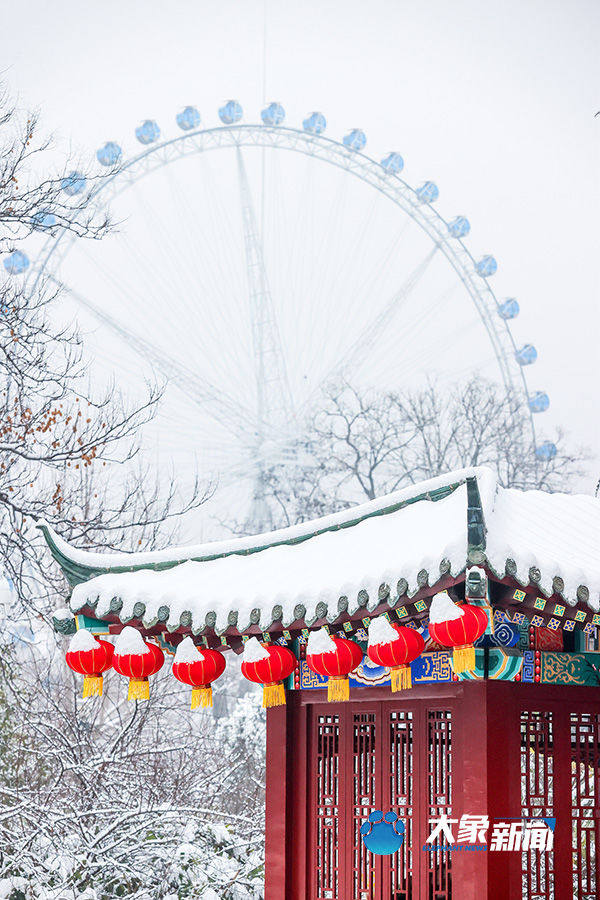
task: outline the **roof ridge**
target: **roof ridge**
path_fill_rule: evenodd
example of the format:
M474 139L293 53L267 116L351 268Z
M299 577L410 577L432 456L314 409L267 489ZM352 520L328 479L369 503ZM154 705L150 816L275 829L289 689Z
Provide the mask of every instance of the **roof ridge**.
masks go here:
M165 570L189 561L204 562L235 555L247 556L273 547L299 544L325 533L353 527L368 519L393 513L409 505L425 500L434 502L451 494L470 477L476 479L480 468L469 468L412 485L378 499L314 520L266 534L209 543L203 545L133 553L120 552L108 554L76 548L58 535L46 521L41 521L35 526L41 530L53 556L60 566L71 585L75 585L101 574L130 572L142 569Z

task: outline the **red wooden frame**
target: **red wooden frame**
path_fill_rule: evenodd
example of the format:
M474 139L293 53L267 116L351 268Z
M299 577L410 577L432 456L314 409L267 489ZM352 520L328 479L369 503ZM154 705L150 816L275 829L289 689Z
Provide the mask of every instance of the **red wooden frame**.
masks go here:
M266 900L316 900L316 761L317 753L315 722L320 715L339 718L338 808L342 818L340 833L352 834L352 819L359 825L364 811L395 809L406 822L411 806L398 801L411 798L416 828L390 866L390 858L365 856L355 833L352 847L339 847L337 896L333 900L363 900L354 890L354 873L360 869L368 900L464 900L521 898L521 880L524 873L530 900L552 896L548 891L534 894L536 858L529 853L529 863L520 852L467 852L451 854L452 890L430 891L429 854L422 849L431 808L435 816L451 802L453 819L464 813L487 814L491 820L541 811L538 795L522 796L522 771L537 745L537 763L552 780L553 795L543 808L557 819L552 864L555 900L590 900L599 893L591 860L600 847L600 695L594 688L484 681L419 686L397 695L382 687L355 690L349 703L327 704L325 691L290 691L287 706L267 711L267 817ZM430 795L431 723L444 727L448 720L433 713L451 713L452 755L452 798L438 792ZM409 721L413 730L412 758L412 797L406 795L407 772L398 770L406 756L393 754L395 740ZM405 863L412 855L413 888L401 891ZM578 788L572 796L572 766L579 767ZM381 730L371 745L373 724ZM546 722L545 731L536 731L537 722ZM365 760L372 757L375 767L365 768ZM361 761L356 770L351 763L357 755ZM580 851L574 866L573 850ZM355 778L362 770L363 784Z

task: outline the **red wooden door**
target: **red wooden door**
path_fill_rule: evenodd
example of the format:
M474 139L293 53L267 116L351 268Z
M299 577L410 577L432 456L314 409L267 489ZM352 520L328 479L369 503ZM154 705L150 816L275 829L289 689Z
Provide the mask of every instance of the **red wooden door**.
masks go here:
M532 850L521 855L522 897L526 900L560 900L563 896L579 900L597 900L599 895L598 864L600 855L600 704L575 698L570 702L550 701L520 710L521 757L520 761L521 813L526 816L556 816L554 850L548 853Z
M451 900L450 854L422 852L422 847L430 831L429 819L452 812L452 750L453 702L448 700L440 707L391 700L349 704L316 704L309 707L309 900ZM360 826L375 809L395 811L406 827L405 841L399 851L391 856L374 856L366 850L360 835Z

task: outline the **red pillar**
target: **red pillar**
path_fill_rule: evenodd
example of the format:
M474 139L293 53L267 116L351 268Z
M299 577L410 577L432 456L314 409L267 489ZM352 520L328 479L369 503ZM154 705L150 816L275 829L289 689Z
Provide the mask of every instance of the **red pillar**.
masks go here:
M453 818L460 818L461 814L476 815L488 815L488 759L487 755L488 721L488 695L486 682L469 682L457 687L458 704L456 708L453 744L454 774L453 795ZM488 897L488 851L453 851L452 858L453 886L461 900L480 900ZM504 900L509 896L506 892L502 895ZM455 838L458 826L453 827Z
M288 837L287 832L290 822L287 800L288 796L288 773L289 763L293 754L292 748L288 746L289 716L287 706L268 708L267 715L266 765L266 790L265 857L267 861L265 875L265 900L281 900L288 895L286 889L288 874Z

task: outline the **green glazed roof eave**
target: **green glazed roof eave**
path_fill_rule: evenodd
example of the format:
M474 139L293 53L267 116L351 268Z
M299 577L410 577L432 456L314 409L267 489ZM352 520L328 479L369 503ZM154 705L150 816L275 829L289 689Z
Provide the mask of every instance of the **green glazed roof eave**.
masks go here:
M559 595L571 606L579 604L597 614L600 609L600 502L592 497L502 488L492 470L481 467L451 473L337 514L269 534L146 553L102 553L78 550L53 533L45 523L40 523L50 548L73 588L71 611L90 610L97 619L112 613L122 622L138 620L146 627L163 626L168 632L182 628L195 634L213 630L222 635L229 626L241 632L253 627L265 631L278 621L284 628L294 622L336 621L372 611L383 601L389 606L409 604L420 590L458 582L468 565L484 565L497 579L508 577L522 585L532 585L542 596Z
M104 573L123 573L144 570L163 571L190 561L197 562L207 562L235 555L248 556L277 546L294 546L323 534L352 527L370 518L392 514L412 504L422 501L436 502L452 493L465 482L466 477L425 490L418 490L427 484L414 486L415 493L407 495L407 489L340 513L267 534L205 544L200 547L176 548L172 551L174 557L168 558L169 551L152 551L144 553L103 553L81 550L72 546L58 535L46 522L42 521L36 525L43 535L52 555L61 568L72 588Z

